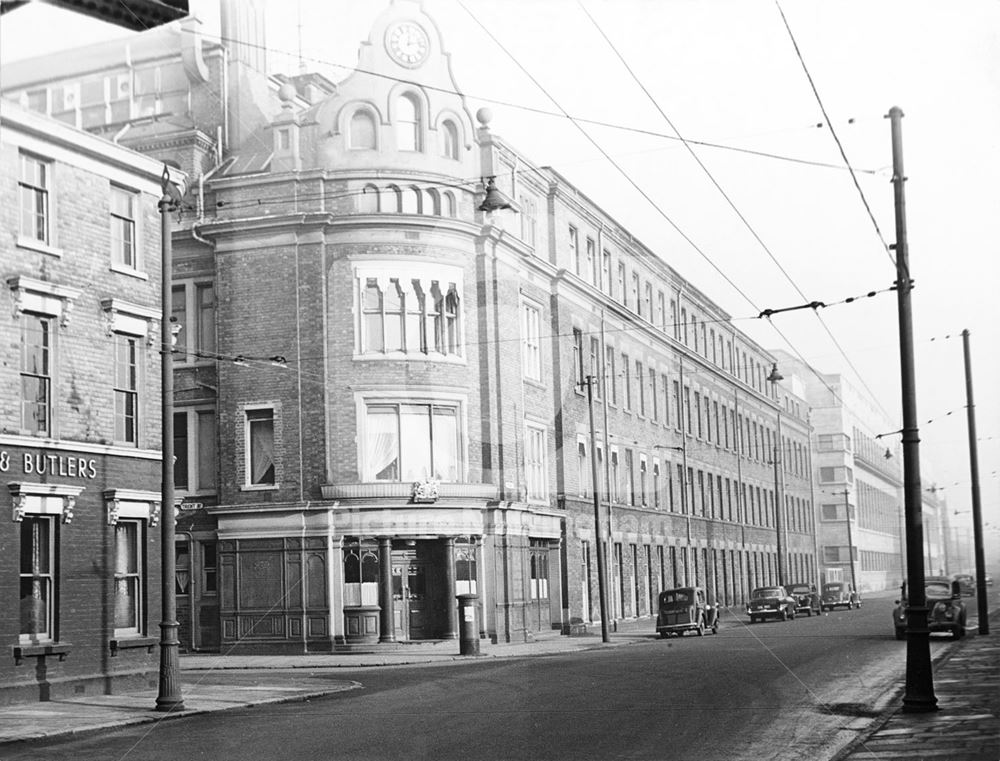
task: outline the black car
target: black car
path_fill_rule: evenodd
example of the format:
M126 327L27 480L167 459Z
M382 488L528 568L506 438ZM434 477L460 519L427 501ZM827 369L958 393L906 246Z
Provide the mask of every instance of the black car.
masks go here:
M945 577L925 577L925 602L927 610L927 626L930 632L941 632L950 633L955 640L964 636L967 619L967 611L963 601L959 580ZM902 586L902 594L893 613L894 632L897 640L906 639L906 626L907 590L905 581Z
M832 611L838 607L843 607L849 610L853 608L861 608L861 598L859 594L847 584L843 582L830 582L823 585L821 599L821 606L824 611L828 610Z
M955 581L958 582L960 590L962 596L973 596L976 594L975 585L976 587L975 579L971 574L956 574L951 578Z
M789 595L784 586L769 586L753 589L747 607L747 613L751 623L773 618L785 621L794 620L796 613L796 599Z
M787 585L787 590L790 595L796 599L798 613L805 613L811 617L814 613L818 616L821 612L821 601L815 585L803 583L792 583Z

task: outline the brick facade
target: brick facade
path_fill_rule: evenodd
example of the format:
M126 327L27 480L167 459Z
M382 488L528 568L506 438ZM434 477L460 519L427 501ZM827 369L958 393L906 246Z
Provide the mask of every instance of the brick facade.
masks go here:
M147 158L5 103L1 104L0 264L7 306L0 313L0 383L9 390L0 406L0 526L0 605L8 612L0 631L8 655L0 661L0 703L61 698L156 685L160 582L160 275L159 165ZM26 200L19 190L23 155L44 164L45 234L20 226ZM112 262L112 188L126 188L132 200L134 267ZM131 381L116 370L116 345L130 345L135 354ZM134 404L116 407L116 389L134 389ZM40 339L26 331L37 324L46 331ZM134 410L134 427L122 416L125 409ZM135 527L131 540L125 526Z

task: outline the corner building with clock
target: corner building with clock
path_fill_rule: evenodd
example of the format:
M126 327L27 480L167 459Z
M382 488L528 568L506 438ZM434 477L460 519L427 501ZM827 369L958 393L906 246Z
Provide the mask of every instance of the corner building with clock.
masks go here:
M727 314L670 266L670 252L649 249L555 170L538 166L496 135L489 110L471 111L458 85L437 27L419 4L398 0L384 9L361 44L357 69L336 84L316 74L267 76L261 45L233 44L224 56L193 33L159 39L160 82L176 74L173 98L159 97L153 105L174 115L121 135L136 148L178 162L194 179L174 240L174 308L180 330L175 362L177 489L183 500L178 528L178 604L186 647L227 652L309 652L394 646L397 642L458 637L457 594L474 593L480 635L496 642L525 641L548 631L575 635L599 625L597 537L606 543L609 616L651 626L660 589L697 583L722 605L739 606L753 586L778 582L780 544L784 580L817 583L808 410L794 376L772 383L774 357L735 328ZM223 3L224 39L250 34L263 44L262 16L256 3ZM3 95L24 100L44 84L26 70ZM227 82L222 109L200 108ZM593 376L593 433L585 379ZM122 124L91 125L113 135ZM602 519L595 525L595 487Z

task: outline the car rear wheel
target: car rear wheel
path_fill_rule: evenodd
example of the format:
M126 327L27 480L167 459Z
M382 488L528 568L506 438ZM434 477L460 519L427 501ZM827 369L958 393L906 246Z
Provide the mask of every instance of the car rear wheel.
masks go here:
M781 620L786 622L789 618L788 611L787 609L782 609L781 614Z
M712 627L712 633L714 634L718 634L719 626L718 619L716 619Z
M704 619L700 619L698 624L697 631L698 636L704 637L705 633L705 628Z

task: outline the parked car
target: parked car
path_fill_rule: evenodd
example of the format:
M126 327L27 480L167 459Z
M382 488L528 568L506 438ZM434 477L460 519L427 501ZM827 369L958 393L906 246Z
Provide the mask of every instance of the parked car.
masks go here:
M696 587L683 587L662 591L659 596L656 630L664 638L671 634L683 635L686 631L695 631L702 637L707 629L714 634L718 632L719 622L719 604L708 604L704 589Z
M860 594L854 590L846 582L828 582L823 585L821 597L821 610L826 611L831 611L839 607L844 607L845 609L860 608L862 603Z
M925 586L926 606L928 610L928 629L932 632L950 632L955 640L964 637L967 613L962 597L959 581L943 577L925 577ZM905 580L902 586L901 599L897 600L893 616L895 636L897 640L905 639L907 595Z
M771 618L783 620L795 619L797 605L795 598L791 596L783 586L770 586L752 589L747 609L751 624Z
M797 613L805 613L811 617L814 614L819 615L821 611L821 601L815 585L794 583L787 585L787 592L796 599Z
M956 574L951 578L959 584L961 596L974 596L976 593L975 587L976 587L975 579L972 575L966 574Z

